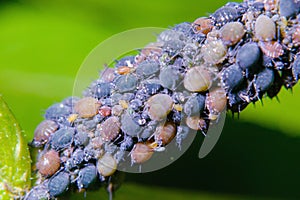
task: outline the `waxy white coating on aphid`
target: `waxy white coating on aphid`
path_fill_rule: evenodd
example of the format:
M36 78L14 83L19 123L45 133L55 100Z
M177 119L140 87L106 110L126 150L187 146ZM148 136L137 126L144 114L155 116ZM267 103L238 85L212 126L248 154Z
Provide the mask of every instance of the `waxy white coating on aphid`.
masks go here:
M218 64L223 62L226 57L227 51L227 49L225 45L223 44L222 40L210 40L212 41L208 41L206 44L205 43L201 49L201 55L202 55L205 62L209 64Z

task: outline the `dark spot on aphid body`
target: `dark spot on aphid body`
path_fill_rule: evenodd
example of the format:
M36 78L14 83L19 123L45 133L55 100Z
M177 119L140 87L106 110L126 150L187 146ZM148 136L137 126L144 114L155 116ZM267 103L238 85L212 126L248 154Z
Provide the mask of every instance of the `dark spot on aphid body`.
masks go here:
M50 179L48 185L49 195L50 193L51 197L56 197L62 194L66 191L67 191L70 183L70 178L69 173L62 171L60 171L52 177Z

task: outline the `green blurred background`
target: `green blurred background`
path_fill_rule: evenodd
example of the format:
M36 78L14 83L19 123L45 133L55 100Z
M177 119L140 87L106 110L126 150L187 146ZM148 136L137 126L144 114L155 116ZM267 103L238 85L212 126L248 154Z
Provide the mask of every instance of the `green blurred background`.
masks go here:
M179 1L166 0L162 1L155 0L149 1L126 1L116 0L112 1L82 0L15 0L10 1L0 0L0 92L11 108L25 131L26 139L30 141L36 126L43 118L43 113L48 106L72 95L73 84L78 70L84 59L92 49L102 41L113 35L129 29L141 27L168 27L184 21L192 22L196 17L208 15L227 2L223 0L213 1L201 0L195 1L191 0ZM240 119L234 119L228 114L224 130L219 141L214 149L208 156L201 160L197 157L202 135L197 137L190 149L178 160L168 167L159 171L145 174L127 174L125 183L116 193L115 199L206 199L299 199L300 161L300 138L299 111L300 89L297 85L292 92L283 89L279 95L280 103L276 100L264 99L264 107L259 102L254 106L250 105L246 110L241 113ZM87 199L108 199L104 191L98 193L87 191ZM84 199L84 194L66 196L66 199ZM99 62L99 69L103 65Z

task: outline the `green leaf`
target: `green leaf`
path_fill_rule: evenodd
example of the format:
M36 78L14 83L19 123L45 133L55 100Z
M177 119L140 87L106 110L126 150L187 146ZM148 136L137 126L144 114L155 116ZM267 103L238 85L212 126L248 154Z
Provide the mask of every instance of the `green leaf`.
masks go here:
M23 137L21 129L15 118L0 94L0 160L0 199L13 199L22 196L25 192L29 190L30 186L31 166L31 161L29 152L28 147Z

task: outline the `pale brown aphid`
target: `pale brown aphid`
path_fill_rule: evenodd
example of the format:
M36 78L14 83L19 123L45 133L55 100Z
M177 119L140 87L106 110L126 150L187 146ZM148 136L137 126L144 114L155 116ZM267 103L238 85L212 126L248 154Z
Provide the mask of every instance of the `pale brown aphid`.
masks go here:
M111 108L107 106L103 106L99 108L99 114L103 116L104 117L110 116L111 114Z
M242 39L245 33L244 27L242 23L238 22L232 22L225 24L220 30L220 36L225 45L232 46L230 45L234 45Z
M169 95L165 94L157 94L153 96L148 99L147 104L149 107L148 113L151 120L161 121L165 119L172 109L173 105L174 104L172 99Z
M202 130L206 129L206 123L204 119L200 118L200 116L191 116L186 118L186 123L188 127L194 130Z
M121 66L116 69L116 73L121 74L119 75L124 75L129 74L132 70L133 68L126 66Z
M58 152L54 150L51 150L47 152L40 157L36 165L37 168L40 174L44 176L50 176L57 172L60 166L60 158Z
M209 64L218 64L223 62L226 57L227 52L227 48L226 47L223 43L222 40L210 40L212 41L208 41L206 44L205 43L201 49L201 53L205 62Z
M105 153L103 156L98 159L97 164L97 169L100 175L101 174L103 176L109 176L113 175L117 168L117 162L114 158L110 153Z
M112 68L109 68L107 67L102 71L100 76L102 81L107 82L112 82L114 80L115 76L114 71L116 71Z
M98 110L101 105L97 100L97 99L90 97L85 97L81 99L76 103L74 108L75 112L79 114L79 117L85 118L89 118L95 116L98 112Z
M160 146L164 146L170 143L175 136L176 134L177 129L175 124L172 122L166 122L161 126L157 128L154 134L154 138L155 140L159 145Z
M276 27L275 23L272 19L267 16L262 14L257 19L255 23L255 34L256 38L257 38L262 41L270 41L274 39L275 37L276 31Z
M57 130L59 126L54 121L50 120L44 120L38 125L34 132L34 138L33 145L38 146L40 146L46 143L51 135Z
M100 124L99 129L101 136L102 140L105 141L111 141L115 139L118 135L120 130L121 124L118 117L113 116L111 117L110 117Z
M143 143L137 143L132 150L130 154L131 154L131 162L134 163L140 164L145 162L151 158L153 154L153 148L152 148L147 145Z
M70 124L71 122L71 124L75 122L75 121L78 117L78 114L70 114L67 119Z
M209 119L214 120L216 120L221 112L226 108L227 101L226 92L223 88L219 87L214 89L207 94L207 97L205 103L207 108L209 112Z
M192 23L193 32L194 31L196 33L202 33L206 35L211 31L213 27L214 27L213 22L210 18L205 17L201 17L197 19Z
M284 51L282 45L276 41L272 41L268 42L259 42L259 46L263 53L269 57L273 58L277 58L282 55L283 55Z
M192 92L201 92L205 91L209 89L212 83L212 78L210 72L203 68L205 67L202 66L197 66L190 68L187 72L184 78L184 87L188 90Z

